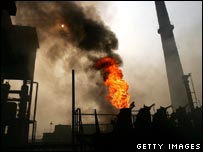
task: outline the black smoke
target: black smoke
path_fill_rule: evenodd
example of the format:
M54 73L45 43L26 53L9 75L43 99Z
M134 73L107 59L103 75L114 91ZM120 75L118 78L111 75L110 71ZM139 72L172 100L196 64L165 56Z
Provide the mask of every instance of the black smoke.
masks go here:
M97 21L90 18L86 16L85 12L84 14L84 9L75 3L71 2L65 2L64 5L57 3L58 6L61 6L60 12L62 19L64 22L68 27L68 31L70 35L70 39L73 44L82 50L89 51L102 51L110 53L113 49L114 50L118 48L118 41L114 33L106 26L100 21Z
M107 25L105 25L94 6L94 5L85 6L85 7L78 2L57 2L45 1L41 2L33 1L30 2L20 1L16 2L17 6L17 16L12 18L13 24L33 26L31 27L36 27L39 40L40 47L37 53L37 57L35 69L35 79L40 83L39 101L38 112L39 130L43 130L44 128L48 128L49 122L48 124L49 118L56 122L70 121L71 106L70 102L71 98L71 69L75 68L76 76L76 107L80 107L83 112L92 113L94 108L100 113L112 113L117 111L106 99L106 93L107 89L104 87L102 78L98 71L93 68L94 63L99 59L106 56L114 57L121 66L122 60L120 56L114 52L118 47L118 40L113 32ZM61 28L61 24L65 24L65 29Z
M19 2L18 5L23 9L19 10L24 15L16 21L21 24L27 20L31 26L35 26L38 30L40 34L40 41L42 42L49 37L54 36L60 39L66 43L64 45L70 44L75 47L82 51L95 51L98 53L103 53L107 56L114 56L118 57L118 60L121 61L119 55L114 55L113 51L118 49L118 40L115 35L110 29L107 25L105 25L99 16L95 17L93 13L97 14L96 10L92 8L92 12L88 11L84 8L74 2ZM53 43L50 49L48 54L52 59L56 59L58 57L52 57L52 55L60 57L61 52L57 51L53 52L53 48L60 48L59 44ZM64 24L67 28L67 30L60 29L60 24ZM87 8L91 10L91 7Z

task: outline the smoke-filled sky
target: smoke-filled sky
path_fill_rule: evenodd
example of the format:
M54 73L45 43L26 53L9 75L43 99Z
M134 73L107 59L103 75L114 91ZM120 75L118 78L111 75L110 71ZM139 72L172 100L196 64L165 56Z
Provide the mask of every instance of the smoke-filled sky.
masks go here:
M170 105L169 91L166 73L164 58L160 35L156 32L159 27L154 2L17 2L17 13L15 17L12 17L13 24L26 25L36 27L39 40L40 47L37 51L37 55L35 69L35 81L39 82L39 91L37 111L37 136L41 136L44 131L49 131L51 121L55 124L66 124L71 122L71 70L75 68L76 80L76 107L81 108L82 112L93 113L93 109L97 109L98 113L107 113L118 112L105 98L107 89L103 84L103 79L100 71L96 71L93 67L95 61L99 58L106 56L111 56L117 59L120 64L123 71L124 78L129 84L129 93L131 97L130 102L135 101L135 109L138 109L144 105L150 105L155 102L155 108ZM166 5L171 23L175 26L174 33L175 38L183 68L185 74L192 73L197 98L202 102L202 2L183 2L166 2ZM64 23L64 29L60 26Z

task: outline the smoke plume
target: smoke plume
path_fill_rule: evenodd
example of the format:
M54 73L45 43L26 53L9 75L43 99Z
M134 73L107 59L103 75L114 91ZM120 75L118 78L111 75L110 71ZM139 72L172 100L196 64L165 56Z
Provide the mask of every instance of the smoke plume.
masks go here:
M103 80L100 76L99 71L95 71L92 67L97 60L102 57L107 56L114 57L121 66L122 61L119 55L113 52L118 48L118 40L114 34L107 25L105 25L99 16L94 6L83 7L80 3L70 2L17 2L17 15L13 19L13 24L26 25L36 27L38 35L40 47L37 54L35 76L35 80L39 82L40 86L37 120L39 121L39 132L48 127L50 121L53 121L55 124L60 123L69 123L71 118L71 71L74 68L76 72L76 106L81 108L82 112L93 113L93 109L97 109L97 112L102 113L109 113L116 112L116 109L111 106L105 99L106 89L103 85Z

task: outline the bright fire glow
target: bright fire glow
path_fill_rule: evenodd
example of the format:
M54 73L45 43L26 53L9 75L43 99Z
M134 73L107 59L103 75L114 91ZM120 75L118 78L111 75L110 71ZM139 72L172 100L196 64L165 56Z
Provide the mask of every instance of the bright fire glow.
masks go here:
M129 87L127 82L121 78L123 78L123 76L122 72L119 68L118 64L114 58L108 57L104 57L96 62L95 67L98 69L103 69L104 73L104 84L109 87L109 92L106 97L107 97L107 100L115 107L119 109L124 108L129 108L129 102L130 96L127 91Z

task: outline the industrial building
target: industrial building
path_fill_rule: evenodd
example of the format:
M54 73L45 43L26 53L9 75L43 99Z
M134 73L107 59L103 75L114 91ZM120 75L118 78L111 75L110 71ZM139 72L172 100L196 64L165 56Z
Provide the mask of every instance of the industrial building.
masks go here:
M37 84L38 88L38 83L34 81L34 73L35 65L36 51L39 47L39 45L36 30L34 27L13 25L12 24L10 16L16 14L16 7L15 2L9 2L2 3L1 10L1 63L2 67L1 76L1 140L5 145L9 145L28 144L28 138L31 125L32 125L32 132L34 138L36 123L35 116L36 112L36 107L35 108L34 117L31 119L31 109L32 97L33 92L38 93L34 90L34 84ZM23 82L21 87L17 90L12 90L8 80L15 80L21 82ZM9 95L14 94L20 98L10 98ZM36 100L34 106L36 106Z

